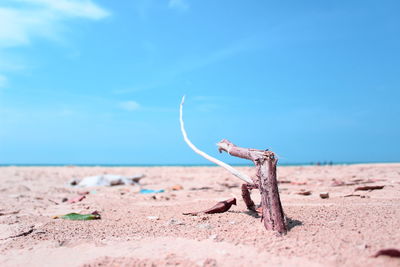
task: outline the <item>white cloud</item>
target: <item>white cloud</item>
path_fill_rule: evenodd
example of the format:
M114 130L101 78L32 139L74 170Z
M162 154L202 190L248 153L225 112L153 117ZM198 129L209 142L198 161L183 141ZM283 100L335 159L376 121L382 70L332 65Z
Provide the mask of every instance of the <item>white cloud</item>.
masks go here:
M168 7L172 9L175 9L181 11L185 11L189 9L189 4L184 0L169 0Z
M3 75L0 74L0 88L5 87L7 83L7 77Z
M109 15L109 12L93 3L91 0L16 0L16 1L25 3L43 8L66 15L71 16L87 18L92 19L100 19L105 17Z
M109 12L89 0L5 0L3 5L0 4L0 47L11 47L29 44L34 37L53 37L57 35L58 31L66 20L73 18L82 18L96 20L104 18L108 16Z
M127 101L119 103L119 107L125 110L130 111L134 111L139 109L140 108L140 104L135 101Z

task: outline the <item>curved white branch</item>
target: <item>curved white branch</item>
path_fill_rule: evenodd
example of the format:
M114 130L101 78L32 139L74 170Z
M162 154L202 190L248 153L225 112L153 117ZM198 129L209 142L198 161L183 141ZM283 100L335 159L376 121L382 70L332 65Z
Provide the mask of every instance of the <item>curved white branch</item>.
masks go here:
M193 151L210 161L224 168L232 174L242 180L249 184L253 184L253 183L252 179L248 176L240 172L229 165L213 157L198 149L189 139L186 132L184 127L183 114L183 106L185 98L183 95L182 100L180 106L180 122L181 130L184 140Z

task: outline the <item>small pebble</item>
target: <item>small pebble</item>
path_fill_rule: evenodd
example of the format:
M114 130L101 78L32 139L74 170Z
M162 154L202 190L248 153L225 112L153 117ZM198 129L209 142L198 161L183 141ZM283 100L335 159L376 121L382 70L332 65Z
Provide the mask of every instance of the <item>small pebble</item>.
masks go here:
M295 194L306 196L311 195L311 191L304 190L301 190Z
M174 191L182 190L184 188L180 185L175 185L170 188Z
M329 198L329 193L327 192L322 192L321 191L320 196L322 199L326 199Z

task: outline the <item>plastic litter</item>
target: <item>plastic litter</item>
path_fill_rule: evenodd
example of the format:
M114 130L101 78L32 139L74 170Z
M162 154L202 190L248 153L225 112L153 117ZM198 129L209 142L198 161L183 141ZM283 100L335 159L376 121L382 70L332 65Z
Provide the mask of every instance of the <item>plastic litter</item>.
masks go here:
M161 193L165 191L162 189L158 190L148 189L142 189L138 192L141 194L148 194Z
M60 219L58 218L69 220L96 220L101 218L100 214L96 211L90 214L86 214L70 213L65 215L55 216L54 215L53 219Z
M138 185L140 180L145 176L143 174L132 176L126 176L109 174L105 174L103 175L91 176L83 178L82 180L74 179L70 182L70 186L83 187L105 186L126 185Z

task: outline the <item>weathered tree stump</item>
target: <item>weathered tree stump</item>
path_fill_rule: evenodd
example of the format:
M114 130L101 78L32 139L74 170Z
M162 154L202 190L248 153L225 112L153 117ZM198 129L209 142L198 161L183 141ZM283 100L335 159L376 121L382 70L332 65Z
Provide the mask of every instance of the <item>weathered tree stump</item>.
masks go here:
M249 210L255 210L255 204L251 199L249 190L257 188L260 190L261 198L262 216L262 220L266 229L276 231L282 234L286 233L287 231L283 210L281 204L276 176L276 171L277 159L274 153L270 151L237 147L229 141L224 139L217 144L220 152L224 151L233 156L234 156L250 160L256 165L257 171L256 178L253 179L254 184L242 184L242 196L246 205Z

